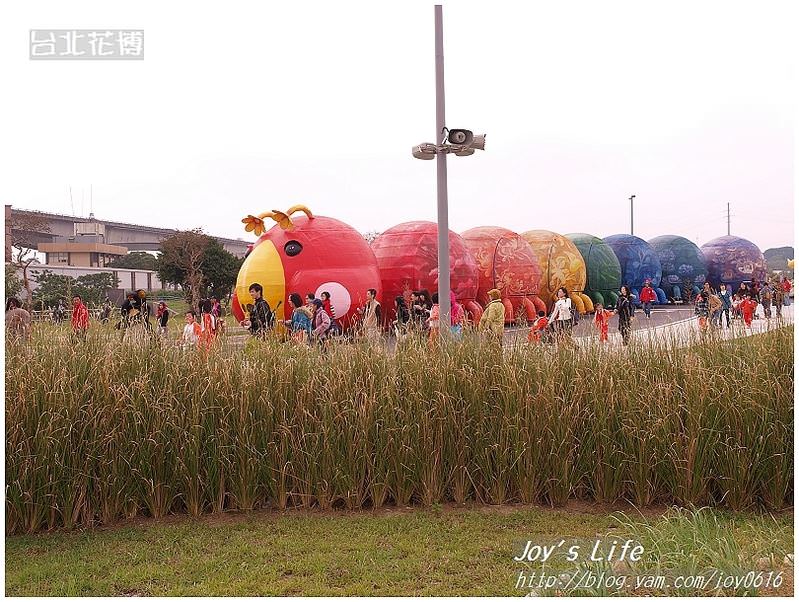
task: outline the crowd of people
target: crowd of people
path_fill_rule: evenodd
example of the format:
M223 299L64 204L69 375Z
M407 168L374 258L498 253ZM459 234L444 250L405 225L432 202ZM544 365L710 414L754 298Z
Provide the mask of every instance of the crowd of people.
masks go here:
M328 291L322 291L318 299L313 292L302 297L298 292L289 293L290 317L286 320L276 319L282 301L273 309L264 298L262 285L254 282L248 290L254 302L247 306L247 317L239 323L255 337L263 337L282 324L290 339L299 344L318 344L324 348L328 341L344 333ZM758 307L762 307L765 319L780 318L792 287L790 280L782 277L773 281L743 283L734 291L722 283L716 291L708 282L695 297L695 311L702 333L712 328L730 327L731 321L739 319L750 329ZM394 313L388 327L398 340L412 336L436 345L443 327L438 294L422 289L394 299ZM120 319L114 327L122 332L123 339L136 333L168 339L168 321L175 312L162 299L154 309L147 299L147 292L141 289L127 294L120 308ZM541 310L529 328L527 339L532 344L573 344L573 329L581 318L565 287L560 287L550 315ZM184 312L184 324L176 343L186 348L211 348L225 329L225 310L217 297L200 299L197 308ZM616 315L623 345L629 345L635 311L635 300L629 287L622 284L614 307L595 304L593 324L600 342L608 341L610 319ZM357 309L356 323L349 335L375 342L383 339L385 314L374 289L365 290L365 303ZM479 331L502 345L506 320L506 307L497 288L488 291L488 301L476 326ZM9 298L6 304L6 328L16 337L29 339L31 330L31 317L17 298ZM73 341L85 340L90 324L90 312L79 294L72 297L71 325ZM450 290L449 335L456 340L460 338L467 321L466 311ZM651 283L647 281L639 296L645 318L650 320L652 305L658 300ZM100 321L106 323L111 319L112 305L107 297L99 314Z
M286 321L275 320L275 312L263 298L263 287L255 282L248 291L255 301L249 308L249 316L240 323L255 336L264 336L280 322L288 329L291 339L299 343L317 343L323 346L333 335L342 333L328 292L323 292L318 300L309 292L303 299L297 291L288 295L292 316ZM388 323L390 332L399 340L412 336L435 345L446 326L442 321L438 294L424 289L411 291L408 296L395 296L393 320ZM529 328L528 341L532 343L572 343L572 331L580 316L564 286L557 291L557 299L549 316L542 310ZM608 341L608 320L615 315L619 316L619 328L625 345L629 343L632 317L634 312L633 298L629 287L622 285L616 306L611 311L598 304L595 319L601 341ZM351 329L353 336L373 341L382 340L384 312L373 288L365 292L366 303L357 310L358 324ZM507 309L497 288L488 291L488 301L476 326L477 331L502 345L505 329ZM457 300L454 293L450 290L449 336L456 341L460 339L468 319L465 309ZM647 318L651 310L646 307Z
M731 320L740 319L747 328L751 328L753 320L759 318L756 311L760 305L763 309L764 318L768 320L774 316L781 319L783 306L787 304L792 285L788 278L781 277L763 282L755 281L751 283L742 282L736 290L732 291L723 282L716 291L707 281L695 299L695 313L698 318L700 330L704 332L711 328L731 327Z

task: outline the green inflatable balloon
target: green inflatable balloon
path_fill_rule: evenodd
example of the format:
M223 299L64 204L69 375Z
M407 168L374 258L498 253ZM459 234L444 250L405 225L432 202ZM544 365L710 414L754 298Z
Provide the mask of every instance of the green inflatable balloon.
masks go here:
M612 248L600 238L584 233L573 233L564 235L574 243L580 252L585 262L587 274L586 293L596 302L604 302L608 305L615 304L617 293L621 285L621 267L618 259Z

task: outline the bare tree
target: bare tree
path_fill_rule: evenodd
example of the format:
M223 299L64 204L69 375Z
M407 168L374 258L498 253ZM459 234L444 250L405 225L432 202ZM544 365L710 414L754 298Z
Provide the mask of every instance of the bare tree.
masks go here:
M11 232L13 253L11 263L22 270L23 284L26 293L25 306L29 311L32 307L32 294L29 275L29 268L36 259L37 233L49 233L51 229L46 218L33 214L12 214L11 221Z
M198 304L206 278L203 272L203 259L211 239L200 229L185 231L181 231L161 241L161 254L158 259L158 272L162 281L180 284L189 290L188 300L191 306L196 308Z
M370 231L362 234L363 237L370 246L374 240L380 235L380 232L374 231Z

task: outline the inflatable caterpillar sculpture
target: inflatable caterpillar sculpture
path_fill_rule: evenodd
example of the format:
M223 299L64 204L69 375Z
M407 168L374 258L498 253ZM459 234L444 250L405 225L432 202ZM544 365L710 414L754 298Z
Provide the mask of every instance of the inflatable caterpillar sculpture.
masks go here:
M758 247L744 238L728 236L717 238L700 248L681 236L665 235L647 241L622 233L602 239L586 233L562 235L544 230L530 230L519 234L503 227L487 226L449 234L450 258L450 287L473 321L479 320L488 289L499 288L509 324L521 315L530 321L539 311L551 311L557 288L565 286L580 313L592 312L594 303L615 304L620 284L628 284L636 296L646 280L653 282L660 304L682 298L687 288L696 293L707 279L715 288L722 282L735 288L743 281L764 279L766 262ZM291 317L288 295L328 292L339 322L345 330L355 322L358 308L366 302L366 290L375 288L387 320L394 319L394 298L423 288L433 293L439 288L437 226L434 222L406 222L384 231L369 245L357 230L334 218L314 215L305 205L295 205L284 212L275 210L242 218L246 231L257 235L239 271L231 311L241 322L253 300L248 291L254 282L262 285L265 299L283 320Z

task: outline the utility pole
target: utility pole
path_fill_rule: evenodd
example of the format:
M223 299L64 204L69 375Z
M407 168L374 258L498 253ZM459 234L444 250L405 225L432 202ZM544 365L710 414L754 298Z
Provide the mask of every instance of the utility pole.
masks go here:
M447 170L446 153L440 152L436 154L437 166L438 236L438 288L440 317L438 321L441 325L439 332L449 332L450 316L450 277L448 210ZM442 5L434 5L435 21L435 68L436 90L436 130L435 145L442 144L445 127L444 63L443 48L443 26Z
M634 194L629 197L630 203L630 217L631 231L631 235L634 235L633 226L633 201L636 195Z
M729 237L730 233L730 204L731 203L727 202L727 234Z

